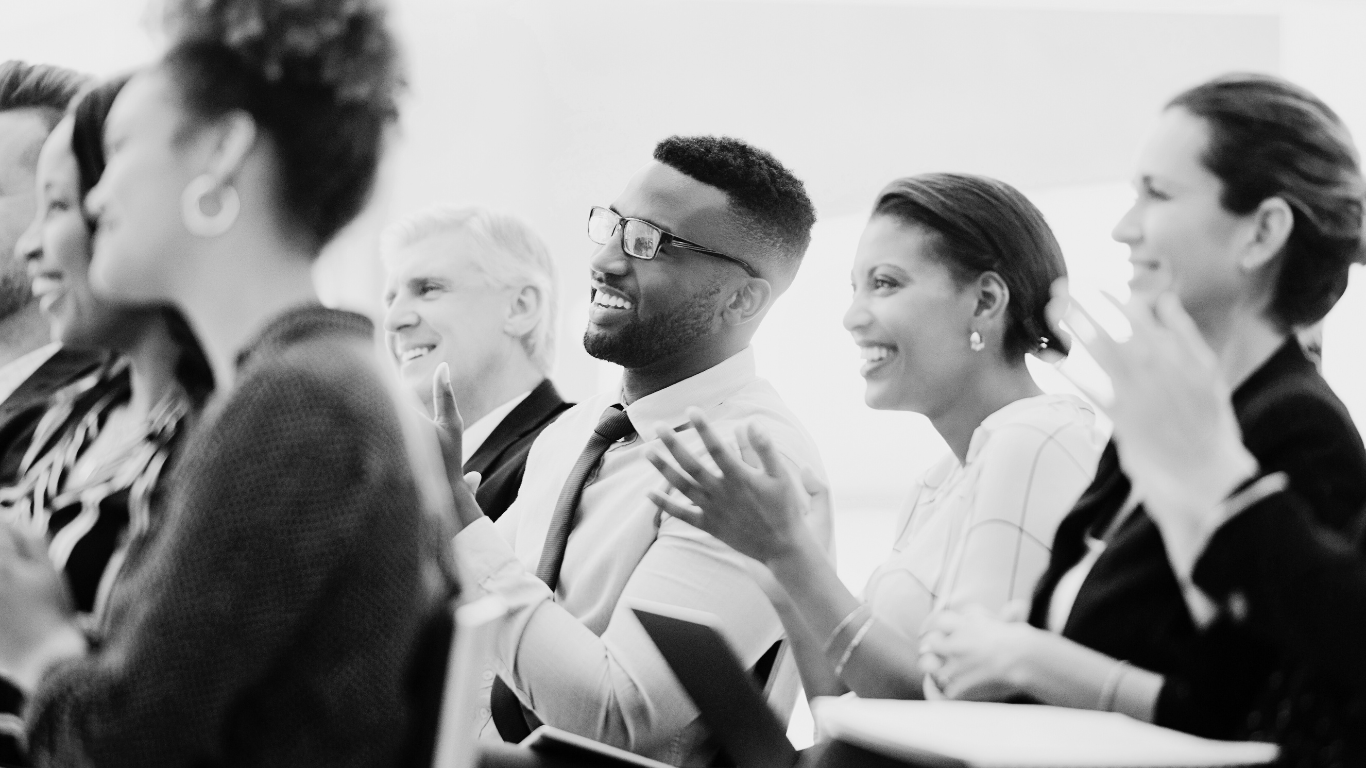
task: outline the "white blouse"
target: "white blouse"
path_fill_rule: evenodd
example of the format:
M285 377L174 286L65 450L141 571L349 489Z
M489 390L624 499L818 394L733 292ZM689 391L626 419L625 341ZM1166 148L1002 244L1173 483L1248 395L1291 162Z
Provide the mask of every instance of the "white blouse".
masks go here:
M869 578L863 597L875 614L913 640L920 634L926 592L934 610L976 604L995 612L1011 600L1028 599L1047 565L1056 528L1091 481L1104 443L1096 428L1094 410L1080 399L1066 395L1042 395L1016 401L993 413L974 431L964 465L951 452L929 469L916 484L900 519L891 557Z

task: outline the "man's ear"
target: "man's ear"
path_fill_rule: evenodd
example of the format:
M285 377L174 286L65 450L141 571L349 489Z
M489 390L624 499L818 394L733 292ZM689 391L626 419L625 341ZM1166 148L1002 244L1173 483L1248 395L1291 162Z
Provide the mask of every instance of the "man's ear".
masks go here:
M544 299L540 288L533 285L525 285L515 292L508 304L503 331L513 338L524 338L542 320Z
M1293 230L1294 222L1293 210L1282 197L1270 197L1265 200L1249 215L1250 233L1238 261L1239 267L1248 272L1256 271L1269 263L1282 252Z
M736 288L722 309L722 318L729 325L734 326L743 325L761 316L772 300L773 292L771 284L766 279L754 277L746 280L743 284Z

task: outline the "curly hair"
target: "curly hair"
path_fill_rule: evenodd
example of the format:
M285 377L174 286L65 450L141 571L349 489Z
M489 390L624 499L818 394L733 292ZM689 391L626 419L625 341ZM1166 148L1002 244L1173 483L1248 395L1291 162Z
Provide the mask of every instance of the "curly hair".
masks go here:
M769 153L740 140L728 137L700 136L672 136L658 143L653 154L653 158L696 180L725 192L732 207L748 227L777 254L780 269L789 275L795 273L810 243L811 230L816 220L816 212L802 182Z
M1223 184L1221 203L1226 210L1241 216L1252 212L1267 198L1280 197L1293 211L1293 228L1282 253L1268 315L1289 330L1307 326L1323 318L1346 290L1350 265L1364 260L1363 216L1366 211L1366 188L1355 147L1345 126L1329 107L1307 90L1275 77L1256 74L1231 74L1208 81L1176 96L1167 106L1184 110L1206 122L1210 136L1201 161Z
M361 211L374 185L386 128L395 120L403 81L396 43L387 26L383 4L375 0L171 0L164 19L173 44L163 60L189 111L209 120L239 109L248 113L272 139L280 160L281 199L288 214L321 246Z
M1066 344L1050 332L1045 312L1053 281L1067 274L1061 248L1041 212L1017 189L996 179L963 174L936 173L897 179L882 190L875 203L873 216L891 216L906 224L924 228L938 241L933 253L963 285L989 270L998 274L1009 289L1008 320L1003 352L1011 358L1048 349L1067 354Z
M68 106L89 80L86 76L65 68L43 64L30 64L17 60L10 60L0 63L0 112L21 109L34 109L41 113L47 121L49 131L60 120Z

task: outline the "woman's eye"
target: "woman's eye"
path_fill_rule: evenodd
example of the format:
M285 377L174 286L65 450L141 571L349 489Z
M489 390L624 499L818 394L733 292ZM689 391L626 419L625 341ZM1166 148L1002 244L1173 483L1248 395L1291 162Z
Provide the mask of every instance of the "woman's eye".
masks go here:
M871 287L876 290L884 290L898 287L898 283L892 279L882 276L874 276L870 282Z

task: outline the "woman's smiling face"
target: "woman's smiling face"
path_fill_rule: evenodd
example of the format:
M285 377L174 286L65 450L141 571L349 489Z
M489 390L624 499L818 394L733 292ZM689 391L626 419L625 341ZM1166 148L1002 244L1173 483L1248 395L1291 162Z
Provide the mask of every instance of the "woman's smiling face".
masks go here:
M889 215L875 215L866 227L858 245L852 275L854 296L843 321L865 359L861 371L866 381L865 400L870 407L886 410L906 410L932 416L942 411L961 392L960 384L973 368L968 339L977 302L975 292L960 284L935 252L938 237L924 227L909 225Z

